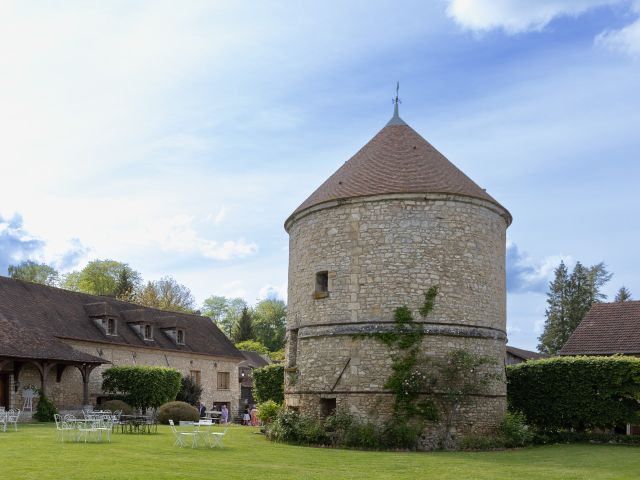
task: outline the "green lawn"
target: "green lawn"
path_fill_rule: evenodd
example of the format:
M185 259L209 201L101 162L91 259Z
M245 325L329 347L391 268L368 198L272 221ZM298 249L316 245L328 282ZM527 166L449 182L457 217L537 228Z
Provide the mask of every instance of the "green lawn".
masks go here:
M55 426L51 425L20 425L18 432L0 432L0 480L80 479L85 480L110 479L289 479L408 479L545 479L640 479L640 447L597 445L576 445L546 446L512 451L468 453L459 452L417 453L391 452L367 452L320 448L299 447L270 443L252 427L231 427L226 438L224 450L204 448L197 449L173 447L173 436L167 427L161 427L157 435L133 435L113 434L111 444L57 443L55 435Z

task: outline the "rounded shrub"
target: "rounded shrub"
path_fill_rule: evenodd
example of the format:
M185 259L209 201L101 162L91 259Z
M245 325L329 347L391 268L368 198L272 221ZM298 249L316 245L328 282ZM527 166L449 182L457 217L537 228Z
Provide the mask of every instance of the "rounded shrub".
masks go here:
M54 421L54 414L58 413L58 411L54 404L52 400L42 394L38 400L37 409L33 416L37 420L43 422L50 422Z
M168 424L170 419L175 422L184 421L198 421L200 417L198 409L187 403L179 401L174 401L163 404L158 411L158 421L163 424Z
M275 419L279 412L282 407L271 399L258 405L258 409L257 416L260 421L265 425L271 423Z
M133 409L130 405L125 402L121 400L113 399L115 400L109 400L101 404L100 408L102 409L111 411L112 413L120 409L124 415L130 415L134 413Z

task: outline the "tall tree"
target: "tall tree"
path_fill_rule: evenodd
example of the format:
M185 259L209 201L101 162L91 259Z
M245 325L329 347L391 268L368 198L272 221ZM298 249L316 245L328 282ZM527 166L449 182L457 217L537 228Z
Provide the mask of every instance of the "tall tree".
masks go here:
M618 291L616 294L614 301L617 302L623 302L632 300L631 293L625 286L622 286Z
M241 315L237 322L234 325L232 332L232 338L235 343L244 342L242 341L251 340L255 338L253 332L253 325L252 316L250 310L245 306L242 311Z
M211 296L204 301L202 308L203 315L210 317L226 335L230 338L232 337L232 331L234 326L240 318L244 309L247 305L246 301L241 298L229 298L222 296Z
M123 269L118 273L118 277L115 288L115 294L116 298L126 301L135 301L136 295L140 287L141 279L137 272L134 272L130 269Z
M602 287L612 278L613 274L607 271L606 266L602 261L594 266L590 267L588 272L591 288L592 302L601 302L607 299L607 295L601 292Z
M602 262L590 267L585 267L581 262L577 262L570 276L566 267L562 261L555 271L555 278L550 284L547 296L548 307L545 313L546 319L543 333L539 338L538 351L549 354L556 354L563 346L594 303L604 300L607 296L600 290L612 277Z
M169 275L156 281L149 281L136 297L137 302L145 306L171 311L184 312L193 312L194 303L195 303L192 293L187 287L179 283Z
M286 324L286 305L284 301L273 298L268 298L259 302L256 306L254 310L253 326L256 339L264 345L271 351L276 351L284 347Z
M543 353L551 354L555 353L561 348L563 344L558 345L559 339L564 338L564 333L567 329L567 320L566 315L568 282L569 278L568 271L563 261L560 264L555 270L554 275L554 280L550 282L549 289L547 293L547 302L548 306L545 312L546 319L543 333L539 338L538 350Z
M121 291L123 278L122 275L126 278L127 283L133 285L139 285L141 281L141 277L139 273L124 263L108 259L104 260L94 260L88 263L82 270L71 272L63 277L62 287L71 290L97 295L102 295L115 296Z
M59 281L59 272L54 268L44 263L38 263L30 260L26 260L17 265L10 265L8 268L8 273L11 278L52 286L56 286Z

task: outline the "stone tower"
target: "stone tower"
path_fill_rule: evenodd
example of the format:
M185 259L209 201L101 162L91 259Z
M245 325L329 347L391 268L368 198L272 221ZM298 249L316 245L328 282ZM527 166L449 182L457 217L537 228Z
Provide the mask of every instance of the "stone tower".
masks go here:
M415 314L429 286L440 286L434 309L422 323L421 353L430 356L442 356L456 348L496 358L496 372L503 375L506 335L505 251L506 231L512 219L508 211L441 154L399 117L397 99L393 116L386 126L303 202L284 223L290 237L285 392L286 405L308 415L324 416L337 407L346 409L362 420L383 421L392 413L393 397L383 386L392 371L390 349L375 338L361 333L384 332L394 328L393 311L406 304ZM458 431L483 431L498 424L506 407L506 385L497 381L488 393L476 396L459 419Z

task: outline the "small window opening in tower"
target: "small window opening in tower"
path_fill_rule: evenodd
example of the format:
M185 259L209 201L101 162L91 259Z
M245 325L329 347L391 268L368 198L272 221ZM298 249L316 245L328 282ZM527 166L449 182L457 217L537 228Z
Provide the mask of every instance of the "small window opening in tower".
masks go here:
M151 340L153 339L152 334L152 329L151 325L146 324L145 326L144 324L143 335L143 336L145 340Z
M330 416L334 414L336 410L336 398L321 398L320 401L321 413L322 417L326 417Z
M322 298L326 298L329 294L328 283L328 271L321 271L316 273L315 295L314 295L316 299Z

